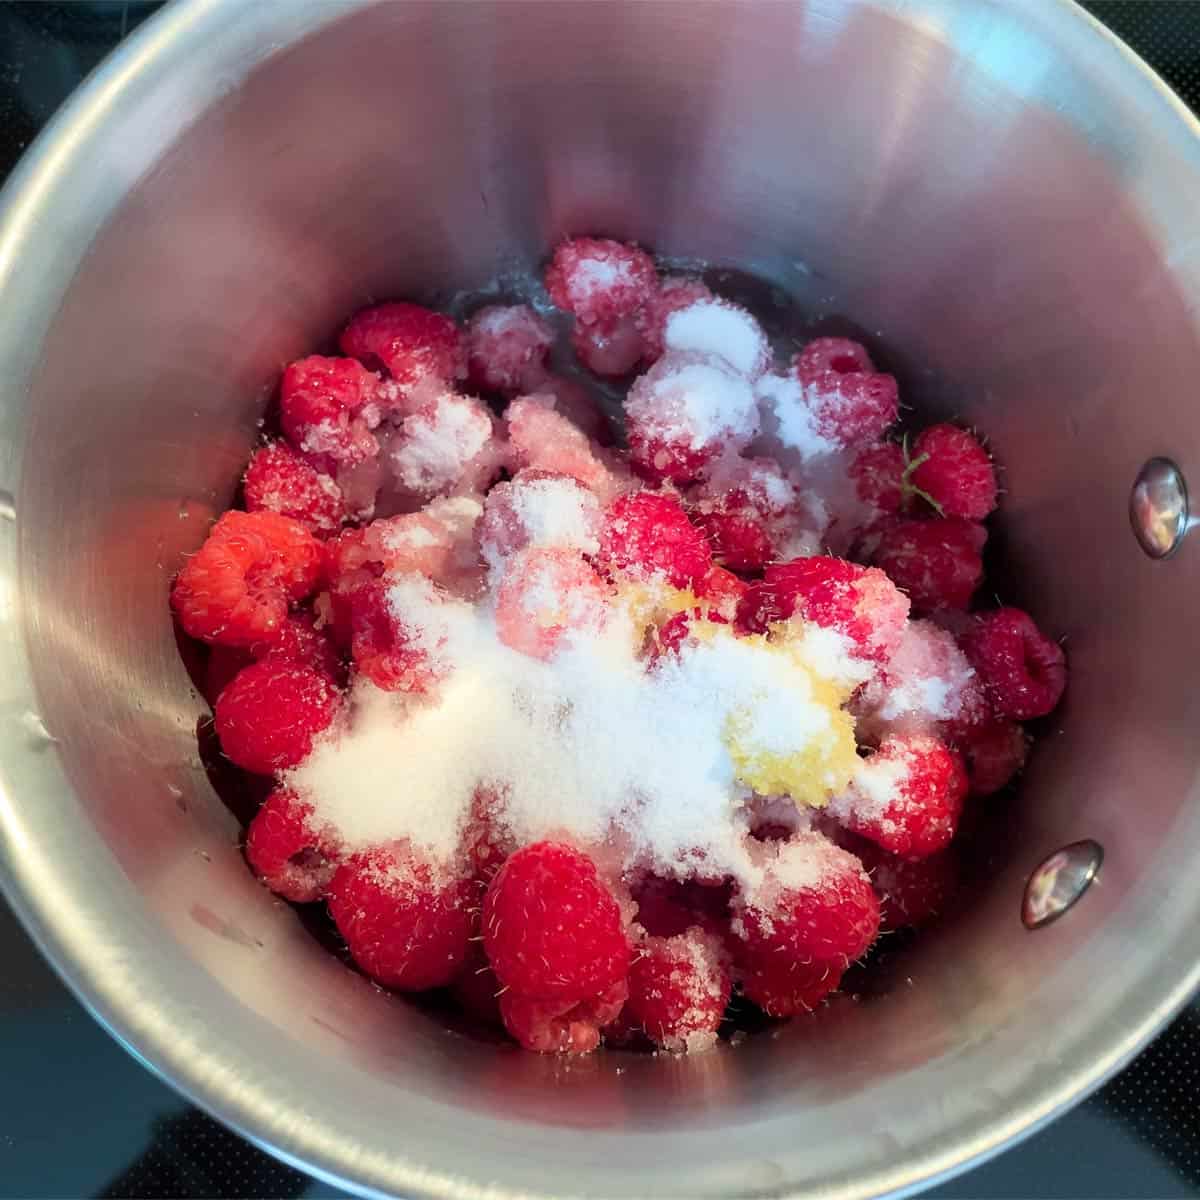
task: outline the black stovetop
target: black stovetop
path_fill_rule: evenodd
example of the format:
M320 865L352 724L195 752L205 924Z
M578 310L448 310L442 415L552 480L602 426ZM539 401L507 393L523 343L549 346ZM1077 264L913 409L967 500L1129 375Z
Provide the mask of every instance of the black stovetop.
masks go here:
M0 1197L335 1197L343 1194L285 1167L190 1106L112 1040L65 990L0 902ZM1095 1096L1031 1139L929 1195L967 1200L1026 1196L1030 1200L1200 1197L1200 1005L1193 1005L1132 1066ZM114 45L159 6L155 2L79 1L72 3L0 3L0 178L8 171L57 106ZM1200 4L1192 0L1104 0L1087 6L1149 61L1189 104L1200 111Z

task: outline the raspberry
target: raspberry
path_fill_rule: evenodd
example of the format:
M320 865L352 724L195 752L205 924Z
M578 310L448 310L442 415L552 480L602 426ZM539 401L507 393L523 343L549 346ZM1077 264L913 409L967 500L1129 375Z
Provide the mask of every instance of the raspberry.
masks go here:
M504 415L509 437L509 447L513 466L516 470L535 468L572 477L605 501L622 490L622 482L603 457L603 452L572 421L549 406L542 397L521 397L509 405Z
M702 608L705 619L722 624L732 624L736 619L738 608L750 585L722 567L713 566L700 582L694 585L695 595L704 602Z
M563 241L557 247L545 272L544 283L553 303L559 308L572 313L582 325L610 323L635 313L653 294L657 287L657 274L652 257L636 246L605 239L581 237Z
M880 930L886 932L907 927L916 928L927 924L943 912L959 885L959 861L953 849L946 849L919 860L899 858L864 840L853 848L871 877L872 884L880 899Z
M942 515L981 521L996 508L997 488L993 466L988 452L970 432L948 424L937 424L922 431L913 442L909 475L912 485L937 506Z
M341 693L327 676L306 666L273 660L270 656L242 670L220 695L215 706L215 724L223 752L235 764L253 773L268 775L297 765L310 753L315 736L330 726L340 706Z
M697 929L671 937L646 937L639 945L629 975L629 997L624 1012L641 1027L655 1044L667 1050L679 1052L704 1049L713 1044L729 1000L732 985L718 938Z
M1065 654L1059 645L1042 634L1030 616L1021 610L1009 607L982 614L962 638L963 648L982 679L997 714L1018 721L1029 720L1049 714L1059 702L1066 684Z
M463 856L473 881L484 890L504 862L517 848L502 821L503 792L480 784L475 790L463 838Z
M844 374L831 371L805 385L805 394L815 429L819 435L840 447L853 448L867 446L877 441L898 419L899 402L896 381L892 376L884 374Z
M681 277L667 277L647 299L635 318L643 343L645 360L651 364L664 354L664 339L667 320L673 313L684 310L699 302L713 299L713 294L702 281Z
M311 356L291 363L284 371L280 392L282 432L295 448L322 465L362 463L378 455L378 445L371 431L378 423L379 378L352 358Z
M763 374L770 360L770 346L765 333L754 316L745 309L726 300L711 297L667 315L664 332L664 343L668 352L675 354L696 354L716 357L724 361L734 372L752 382Z
M761 519L739 513L715 511L694 513L693 519L696 526L708 540L715 561L735 571L756 572L775 556L773 543Z
M845 965L861 956L875 940L879 919L879 903L857 858L816 833L800 833L791 841L777 844L778 858L767 866L764 882L749 893L737 894L733 901L735 946L740 960L760 967L763 955L800 963L815 959Z
M282 625L276 637L269 642L257 643L249 649L255 660L270 656L273 660L303 665L324 674L335 682L342 673L342 663L336 648L327 633L316 628L313 616L305 612L289 615Z
M342 352L372 368L385 367L402 390L408 391L425 381L448 385L466 376L465 353L459 330L450 318L414 304L403 302L390 302L361 310L349 322L340 336L339 345Z
M338 869L328 889L328 909L357 964L371 977L384 986L404 991L423 991L451 983L466 961L471 927L468 883L448 877L434 864L423 859L404 842L355 854Z
M341 855L339 840L334 830L315 826L312 806L286 788L276 788L269 795L247 829L245 851L250 866L273 892L296 903L312 903L323 896L337 868Z
M613 436L611 423L588 389L576 380L553 374L542 374L528 385L529 394L525 399L557 413L600 447L612 445Z
M465 332L469 380L474 387L508 396L515 395L526 386L526 381L541 370L555 338L554 330L528 305L490 305L476 312L467 322Z
M770 1017L785 1018L814 1011L840 984L844 968L841 962L809 958L798 960L782 954L756 952L748 955L740 965L739 975L742 991Z
M599 879L593 861L579 851L565 845L539 841L513 853L493 879L484 901L482 926L487 956L502 985L518 995L574 1003L598 997L626 978L632 958L617 900Z
M775 622L787 621L794 616L840 633L850 641L859 655L877 663L887 659L900 641L908 615L908 601L882 572L828 556L813 556L767 566L763 580L751 586L739 610L739 622L748 632L763 633Z
M628 376L641 361L643 354L643 344L633 317L626 316L613 321L605 321L590 325L576 325L571 336L572 347L580 363L594 374L606 379L620 379Z
M601 1029L619 1018L626 1001L629 985L622 979L606 988L599 996L579 1001L528 997L513 991L504 991L499 998L500 1013L507 1030L524 1048L543 1053L588 1054L599 1046Z
M685 881L649 875L638 883L633 894L637 907L637 924L651 936L671 938L696 927L716 935L722 934L728 925L729 888L725 885L713 886L691 879Z
M446 652L455 619L466 606L423 576L412 574L370 583L351 594L352 657L359 671L384 691L424 693L449 674L452 667Z
M246 646L274 639L287 615L289 605L301 602L318 588L325 562L322 547L301 523L271 512L246 513L230 510L215 523L201 549L187 561L175 581L171 600L185 633L200 640L232 646Z
M751 457L727 456L714 465L713 469L691 494L696 507L705 510L725 511L756 515L765 521L775 518L795 516L802 504L795 487L775 460L767 457Z
M261 448L253 453L244 478L244 494L247 511L269 510L299 521L316 534L331 534L338 530L346 518L345 507L340 489L331 477L318 471L284 443L274 443Z
M849 466L849 476L854 483L857 496L862 503L879 513L894 514L900 511L904 497L903 480L906 467L903 449L896 443L881 443L861 449Z
M600 539L599 563L609 571L625 573L641 580L661 576L674 587L687 589L706 578L712 565L712 554L702 533L689 522L678 500L668 494L640 491L622 496L608 507Z
M507 645L534 658L549 660L568 642L581 634L597 632L605 623L609 604L608 591L602 579L578 552L562 548L533 546L521 551L510 560L496 594L496 624L498 636Z
M866 837L889 852L908 858L923 858L945 848L954 836L968 785L962 758L935 738L918 735L885 737L877 751L861 763L846 793L834 799L829 811L852 831Z
M670 480L682 483L696 478L721 452L742 449L758 432L758 408L751 382L723 359L706 353L670 351L634 382L624 402L630 459L635 469L650 481Z
M478 399L445 392L422 403L404 419L400 429L387 440L385 458L396 484L404 495L424 499L453 492L483 491L499 473L503 464L504 454L490 410Z
M970 794L981 797L991 795L999 791L1011 781L1024 765L1028 750L1028 740L1022 727L1013 721L994 721L971 733L963 742L962 752L966 765Z
M931 612L943 608L966 609L983 576L981 552L987 538L987 530L981 525L958 518L924 520L898 519L882 530L872 557L873 564L885 571L897 586L909 595L914 611Z
M823 337L807 343L801 352L793 357L793 366L799 378L806 384L820 383L829 372L841 375L875 374L875 369L867 351L860 343L845 338Z

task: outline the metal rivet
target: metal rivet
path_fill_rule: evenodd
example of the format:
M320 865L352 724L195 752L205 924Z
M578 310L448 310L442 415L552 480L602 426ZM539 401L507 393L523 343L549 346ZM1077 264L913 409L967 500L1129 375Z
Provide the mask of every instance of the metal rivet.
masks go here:
M1095 840L1085 839L1066 846L1054 852L1041 862L1031 875L1025 889L1021 914L1024 925L1031 930L1045 926L1064 914L1075 904L1097 877L1104 856L1102 847Z
M1177 465L1168 459L1157 457L1149 460L1139 472L1130 494L1129 513L1131 526L1143 551L1153 559L1165 559L1175 551L1189 528L1189 509L1186 483Z

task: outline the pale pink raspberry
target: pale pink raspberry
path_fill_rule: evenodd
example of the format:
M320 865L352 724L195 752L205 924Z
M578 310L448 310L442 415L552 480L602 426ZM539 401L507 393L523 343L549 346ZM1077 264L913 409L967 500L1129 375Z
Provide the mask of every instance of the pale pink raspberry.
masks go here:
M542 370L555 336L553 328L528 305L490 305L477 311L467 322L465 332L470 382L477 388L513 396L525 388L530 373Z

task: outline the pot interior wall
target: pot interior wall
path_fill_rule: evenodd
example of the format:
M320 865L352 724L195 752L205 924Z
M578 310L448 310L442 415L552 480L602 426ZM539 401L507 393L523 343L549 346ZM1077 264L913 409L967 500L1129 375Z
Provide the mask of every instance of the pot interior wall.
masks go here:
M1170 139L1128 134L1139 115L1102 93L1086 62L1056 60L1045 36L999 5L947 6L936 21L816 0L798 5L389 4L350 13L264 60L184 132L167 104L139 143L118 129L99 132L94 171L137 181L91 248L44 343L23 462L20 596L46 724L96 833L95 854L111 854L164 931L164 962L189 961L238 1002L255 1037L281 1057L271 1085L302 1078L287 1125L313 1120L355 1142L361 1179L386 1180L389 1154L477 1182L585 1193L767 1191L902 1161L912 1147L953 1146L974 1119L1034 1095L1149 978L1153 956L1195 906L1196 882L1172 871L1190 840L1200 696L1180 644L1200 588L1197 547L1155 566L1136 550L1124 515L1129 484L1144 458L1163 452L1200 471L1193 391L1200 369L1195 323L1162 229L1171 212L1148 205L1137 181L1151 154L1191 172ZM971 908L921 948L893 995L824 1013L819 1032L794 1026L697 1059L602 1057L566 1064L462 1039L413 1007L385 997L316 947L291 911L254 884L236 850L237 824L216 797L196 756L195 724L204 712L179 659L166 606L170 577L232 493L281 365L329 337L345 314L371 297L443 298L535 261L559 235L574 230L635 238L663 253L736 266L785 290L800 322L846 316L866 333L920 410L978 423L1006 471L998 551L1007 566L1005 599L1026 605L1068 642L1073 682L1015 801L1002 801L1003 843ZM1017 920L1024 876L1044 853L1079 837L1097 837L1108 853L1101 885L1064 922L1027 936ZM337 1097L343 1126L330 1127L320 1097ZM1086 99L1088 125L1065 115Z

